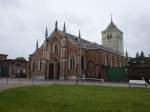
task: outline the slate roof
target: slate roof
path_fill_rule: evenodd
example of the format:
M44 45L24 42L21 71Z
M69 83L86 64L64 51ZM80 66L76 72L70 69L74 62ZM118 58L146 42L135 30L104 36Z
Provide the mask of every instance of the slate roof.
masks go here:
M98 44L99 43L93 42L91 42L82 38L80 38L77 36L64 32L57 29L58 30L54 30L48 37L48 41L49 40L51 39L54 32L56 32L56 31L65 36L68 38L69 38L79 45L80 45L80 47L85 49L88 50L101 49L115 54L123 56L122 55L122 54L116 51L114 51L110 49ZM45 44L43 43L40 47L39 49ZM36 51L33 53L34 54Z
M57 31L71 39L75 42L81 46L81 48L83 48L87 50L91 50L94 49L92 50L97 49L101 49L115 54L123 56L122 55L122 54L116 51L110 49L98 44L99 43L93 42L91 42L82 38L80 38L77 36L67 33L66 33L62 31L59 30Z
M113 22L112 20L110 23L104 31L101 32L113 31L112 30L114 31L115 30L122 32Z

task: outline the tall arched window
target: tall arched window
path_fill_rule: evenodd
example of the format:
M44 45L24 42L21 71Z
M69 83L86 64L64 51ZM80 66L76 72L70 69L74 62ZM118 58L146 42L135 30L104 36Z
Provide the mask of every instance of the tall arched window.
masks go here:
M40 72L42 69L42 60L40 60Z
M85 59L84 61L84 55L82 55L81 58L81 69L83 70L85 66L84 63Z
M107 34L107 39L108 39L112 38L112 34Z
M57 54L58 52L58 45L56 43L54 46L54 53Z
M110 38L112 38L112 34L110 34Z
M107 57L106 61L107 60L106 62L108 63L106 64L110 66L111 65L111 61L109 55L105 56Z
M33 73L35 70L35 63L33 62L32 69Z
M101 61L102 66L103 65L107 65L107 60L105 55L103 55Z
M70 69L75 69L76 68L76 64L75 57L74 55L71 55L69 59L69 63Z
M95 64L91 61L89 61L87 65L87 77L90 78L96 78L96 68Z

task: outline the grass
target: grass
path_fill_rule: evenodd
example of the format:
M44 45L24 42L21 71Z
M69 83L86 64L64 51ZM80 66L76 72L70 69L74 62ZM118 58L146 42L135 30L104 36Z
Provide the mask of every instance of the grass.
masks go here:
M0 92L0 112L150 112L150 89L142 88L128 88L114 87L92 86L85 86L63 85L40 85L42 86L23 87L7 90Z

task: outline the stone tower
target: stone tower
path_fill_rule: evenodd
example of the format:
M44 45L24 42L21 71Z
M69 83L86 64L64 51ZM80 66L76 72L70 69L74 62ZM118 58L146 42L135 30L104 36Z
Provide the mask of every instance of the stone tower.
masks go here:
M111 17L111 22L110 23L104 31L102 31L102 44L103 46L118 52L122 54L122 56L124 51L123 48L123 32L117 28L112 19Z

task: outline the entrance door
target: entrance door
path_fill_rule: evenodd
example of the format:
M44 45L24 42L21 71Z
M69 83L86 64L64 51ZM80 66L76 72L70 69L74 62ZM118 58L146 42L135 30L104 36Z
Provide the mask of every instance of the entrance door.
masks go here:
M49 74L48 78L50 79L54 79L54 65L55 64L51 63L49 65Z

